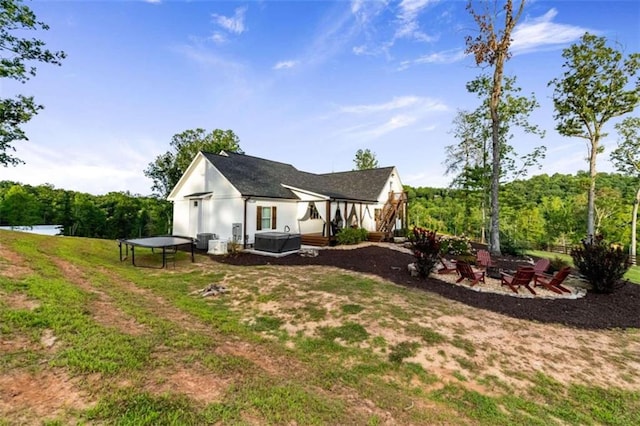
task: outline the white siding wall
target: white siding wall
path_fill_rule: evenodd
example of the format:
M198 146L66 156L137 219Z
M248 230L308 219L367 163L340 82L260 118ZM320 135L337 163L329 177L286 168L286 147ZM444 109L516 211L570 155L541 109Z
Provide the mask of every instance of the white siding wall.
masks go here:
M285 227L289 227L289 232L294 233L300 233L297 217L297 200L286 200L256 199L250 200L247 204L247 224L248 244L253 244L255 233L266 232L285 232ZM257 207L276 207L276 229L263 229L259 231L256 230L257 220Z
M207 190L205 183L206 164L208 161L201 155L197 157L197 161L187 177L182 183L178 193L176 195L176 199L180 199L186 195L195 193L204 192Z
M187 236L196 237L195 232L217 234L221 239L228 240L232 238L232 223L243 223L243 210L244 202L240 194L218 170L202 156L198 156L189 173L181 183L175 196L173 212L173 233ZM197 232L193 231L196 227L189 224L192 217L190 213L191 203L197 198L202 207L202 219ZM184 197L196 193L207 193L202 196Z
M210 163L206 160L204 177L205 183L205 188L203 192L212 192L212 195L203 200L203 217L202 232L216 234L221 239L227 241L232 240L232 224L237 223L243 224L243 215L244 201L241 195L219 171Z
M394 167L392 172L387 180L378 197L378 201L380 205L375 207L380 209L386 202L388 200L389 192L403 192L403 185L401 181L396 168Z
M189 200L185 199L174 201L173 206L173 225L172 234L174 235L189 236L189 207L190 205Z

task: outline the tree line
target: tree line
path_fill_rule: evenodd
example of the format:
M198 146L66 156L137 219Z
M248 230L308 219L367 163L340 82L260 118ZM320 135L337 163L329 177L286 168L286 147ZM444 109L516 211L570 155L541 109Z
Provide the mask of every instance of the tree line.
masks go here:
M49 184L34 186L8 181L0 181L0 226L62 225L64 235L73 236L110 239L139 237L169 234L171 230L172 206L169 202L158 198L133 195L128 192L111 192L104 195L95 195L56 188Z
M500 231L504 251L517 250L521 248L544 248L554 245L575 245L584 238L587 225L588 195L591 179L589 172L581 171L574 175L564 174L541 174L525 180L517 180L500 185ZM452 235L465 236L480 242L488 237L483 230L489 227L489 219L484 215L480 201L484 196L483 192L460 188L437 188L405 186L409 202L408 212L410 225L424 227ZM608 241L624 246L627 250L631 243L632 219L638 185L637 177L616 173L598 173L597 178L594 221L595 232L604 236Z

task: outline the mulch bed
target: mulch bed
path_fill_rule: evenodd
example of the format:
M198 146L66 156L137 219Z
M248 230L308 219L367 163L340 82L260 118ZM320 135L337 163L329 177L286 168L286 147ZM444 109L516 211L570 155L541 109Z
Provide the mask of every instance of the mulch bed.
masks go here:
M640 328L640 285L628 284L613 294L606 295L589 292L585 297L577 299L526 299L491 293L481 293L431 278L422 279L410 276L406 266L415 260L410 254L378 246L370 246L355 249L341 250L320 250L318 257L303 257L295 254L279 258L268 257L247 253L242 253L232 256L223 256L212 257L215 261L227 264L247 266L264 265L312 265L331 266L357 272L372 274L400 285L422 289L465 304L477 308L485 309L512 317L546 323L557 323L583 329ZM500 267L514 267L517 260L506 257L496 260Z

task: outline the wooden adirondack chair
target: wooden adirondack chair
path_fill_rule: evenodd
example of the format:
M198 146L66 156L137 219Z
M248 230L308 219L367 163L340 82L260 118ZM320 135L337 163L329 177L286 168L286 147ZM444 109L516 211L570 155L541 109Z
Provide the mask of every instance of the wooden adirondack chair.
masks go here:
M533 266L535 273L536 276L540 275L544 275L544 274L549 267L550 263L549 259L544 258L540 258Z
M454 273L457 272L456 266L456 262L454 261L450 261L441 256L439 256L439 260L441 267L437 269L437 273L440 274Z
M553 292L560 294L564 292L571 293L571 290L567 289L566 287L562 286L562 282L566 279L572 269L569 266L563 268L552 276L546 274L536 275L534 279L534 286L540 286L544 287Z
M501 285L507 285L513 292L518 293L518 287L523 286L528 289L531 293L535 295L536 293L533 288L530 287L530 282L534 279L535 275L535 271L533 267L521 267L516 271L515 275L510 275L505 273L501 273Z
M482 249L477 251L477 257L476 262L478 266L484 268L493 267L494 265L491 259L490 254L487 250Z
M460 276L460 278L455 282L458 283L465 279L471 281L471 286L473 286L479 282L485 282L485 275L483 271L478 272L474 271L471 266L467 262L461 261L456 261L456 269Z

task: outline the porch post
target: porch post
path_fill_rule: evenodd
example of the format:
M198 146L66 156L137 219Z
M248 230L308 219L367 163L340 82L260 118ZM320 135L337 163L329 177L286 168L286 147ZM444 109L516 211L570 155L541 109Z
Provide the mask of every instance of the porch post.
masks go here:
M331 211L330 207L331 201L330 199L325 202L326 204L326 216L324 231L326 235L322 235L327 237L331 237L331 232L330 228L331 224Z

